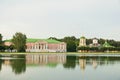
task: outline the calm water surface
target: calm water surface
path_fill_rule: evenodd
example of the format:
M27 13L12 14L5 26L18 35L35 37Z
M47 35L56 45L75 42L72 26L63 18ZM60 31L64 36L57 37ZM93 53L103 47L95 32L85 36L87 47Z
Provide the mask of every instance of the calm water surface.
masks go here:
M91 55L93 56L87 55L75 55L57 54L27 54L25 55L8 55L11 57L0 57L0 80L120 80L120 56L118 55L103 55L97 56Z

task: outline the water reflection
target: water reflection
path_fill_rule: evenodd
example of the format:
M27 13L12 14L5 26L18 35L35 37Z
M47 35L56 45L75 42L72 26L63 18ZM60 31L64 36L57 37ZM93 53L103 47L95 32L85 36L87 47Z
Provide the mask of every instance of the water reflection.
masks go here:
M74 69L76 66L76 56L66 56L66 62L67 63L63 64L64 68L69 68Z
M83 70L84 72L86 65L86 59L79 59L79 63L81 70Z
M15 74L20 74L26 71L26 62L25 55L11 55L11 57L1 57L0 62L0 71L2 69L2 65L11 66L12 70Z
M113 57L115 56L107 57L108 56L100 57L101 56L96 57L98 56L94 57L82 56L78 57L80 56L77 56L76 61L78 61L80 66L81 70L85 70L86 66L90 65L95 69L97 69L98 66L111 65L111 66L117 63L120 63L120 57ZM76 64L77 64L77 63L76 62Z
M9 56L12 58L7 57L7 58L0 57L0 71L2 71L2 67L5 67L2 65L10 66L12 70L15 74L19 74L24 73L26 72L26 68L29 67L34 67L36 66L41 67L39 66L46 67L50 67L55 68L60 65L57 64L61 64L62 65L64 69L75 69L78 65L80 69L80 70L85 71L87 67L88 66L92 66L93 69L97 69L99 65L100 66L103 66L108 65L112 66L112 65L120 63L120 57L116 57L110 56L112 57L103 56L99 57L101 56L78 56L76 55L72 56L74 55L58 54L28 54L24 55L13 55Z
M26 57L26 62L27 66L33 65L31 66L36 65L43 66L56 67L58 63L59 64L63 64L66 63L66 55L64 54L27 54Z
M0 58L0 72L2 68L2 60Z
M67 63L63 64L64 68L69 68L73 69L77 67L75 66L80 66L80 69L84 71L84 70L87 68L85 67L90 65L91 66L95 69L97 69L98 66L111 65L111 66L115 64L120 63L120 57L116 57L112 56L108 57L109 56L92 56L94 57L90 56L92 57L88 56L72 56L68 55L70 56L66 56L66 62Z
M15 60L15 59L10 60L10 64L12 68L12 71L16 74L20 74L26 71L26 64L25 55L21 56L25 58L23 59L19 59ZM20 57L20 56L19 55L19 57Z

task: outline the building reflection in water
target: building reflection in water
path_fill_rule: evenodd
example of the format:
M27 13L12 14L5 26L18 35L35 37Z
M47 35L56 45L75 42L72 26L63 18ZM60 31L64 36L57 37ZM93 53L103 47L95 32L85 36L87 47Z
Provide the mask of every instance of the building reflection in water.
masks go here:
M52 64L57 64L61 63L62 64L66 63L66 54L27 54L26 57L26 63L27 65L32 64L42 65L46 65L51 63Z
M79 59L80 69L84 71L86 66L86 59Z
M96 59L93 59L92 62L93 68L96 69L98 65L98 64Z
M3 57L0 57L0 72L2 69L3 64L5 66L11 66L12 70L15 74L20 74L26 71L26 66L32 66L34 65L41 66L56 67L58 63L59 64L63 65L64 69L65 68L75 69L78 64L80 68L83 72L84 72L88 65L92 66L92 68L97 69L97 66L106 65L110 64L111 65L115 64L116 62L120 62L120 58L118 57L105 57L107 56L103 57L97 56L98 57L92 56L77 56L62 54L28 54L24 55L15 55L11 57L13 59L3 59Z
M10 65L10 60L6 60L8 59L4 60L4 63L3 64L7 66L8 65Z
M58 63L59 64L63 64L66 63L66 54L27 54L25 55L15 55L9 58L8 57L4 58L6 57L2 57L0 60L0 72L2 70L2 66L11 66L12 70L15 74L20 74L26 71L26 66L28 66L33 65L31 66L35 65L46 66L52 67L56 67Z
M81 56L78 58L79 60L80 69L84 71L86 67L88 64L93 66L94 69L96 69L98 65L99 60L98 62L96 58L92 58L88 59L84 56Z
M95 69L97 69L98 66L106 65L111 64L109 65L114 65L115 63L120 61L120 58L118 57L110 56L112 57L102 56L104 57L96 56L90 56L92 57L88 56L78 56L78 59L77 57L81 70L85 70L86 66L90 65Z

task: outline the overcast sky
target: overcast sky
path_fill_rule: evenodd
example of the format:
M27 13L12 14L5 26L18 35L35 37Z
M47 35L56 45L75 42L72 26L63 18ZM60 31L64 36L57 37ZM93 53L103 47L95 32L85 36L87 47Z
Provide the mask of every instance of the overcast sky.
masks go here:
M62 38L66 36L74 36L78 38L83 35L88 38L93 38L95 37L100 38L120 40L120 0L0 0L0 32L3 36L4 39L10 39L15 33L16 32L21 32L27 35L28 38L44 38L53 37Z

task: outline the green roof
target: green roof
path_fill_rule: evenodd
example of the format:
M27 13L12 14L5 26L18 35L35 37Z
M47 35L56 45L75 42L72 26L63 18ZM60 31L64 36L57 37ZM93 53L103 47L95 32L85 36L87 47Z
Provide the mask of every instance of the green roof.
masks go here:
M111 46L106 40L105 43L104 42L103 47L114 47L112 46Z
M61 42L53 39L45 39L46 42L51 43L59 43Z
M28 38L26 41L26 42L33 43L40 41L46 41L48 43L59 43L61 42L53 39L40 39ZM11 42L13 40L9 39L11 40L5 40L5 42Z
M40 41L45 41L49 43L59 43L61 42L53 39L34 39L28 38L26 42L29 42L34 43Z
M28 42L29 42L33 43L41 40L39 39L35 39L29 38L25 41Z
M87 39L83 36L81 37L79 38L81 39Z

